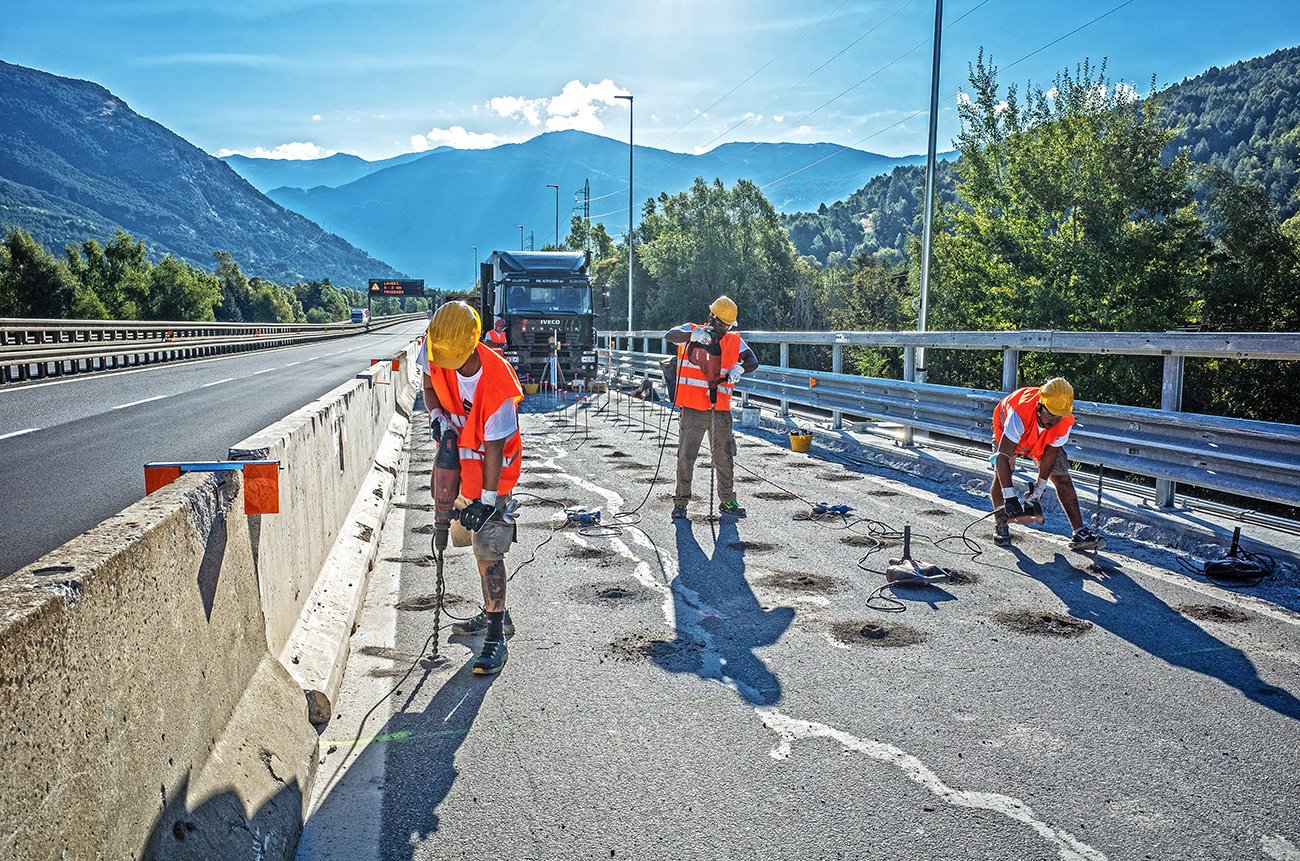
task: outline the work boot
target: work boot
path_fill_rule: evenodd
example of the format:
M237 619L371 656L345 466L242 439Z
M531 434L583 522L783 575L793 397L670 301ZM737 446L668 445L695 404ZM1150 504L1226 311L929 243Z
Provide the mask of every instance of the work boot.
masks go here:
M721 514L737 518L743 518L747 516L747 511L734 500L727 503L723 503L718 507Z
M451 631L454 635L467 636L476 635L484 632L488 626L488 620L485 612L480 612L474 617L453 623ZM503 630L506 635L514 635L515 629L508 609L504 617Z
M999 547L1011 547L1012 541L1009 530L1009 526L1005 523L996 523L995 527L994 544Z
M1070 550L1084 552L1102 549L1105 545L1105 539L1095 530L1085 526L1074 531L1070 544Z
M485 640L479 657L474 662L472 670L475 674L488 675L499 673L506 664L508 657L507 646L505 640Z
M672 519L676 520L679 519L688 519L688 513L685 505L674 505L671 514Z

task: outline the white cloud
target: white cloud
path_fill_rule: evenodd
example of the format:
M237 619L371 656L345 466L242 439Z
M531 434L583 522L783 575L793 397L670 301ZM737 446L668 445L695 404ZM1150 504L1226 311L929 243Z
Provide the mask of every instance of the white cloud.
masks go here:
M491 98L488 104L489 109L501 117L510 118L523 118L530 125L535 127L541 125L541 112L546 106L548 100L544 98L538 99L528 99L523 97L509 96Z
M957 95L957 101L958 105L965 106L970 105L972 101L971 97L965 91L959 91ZM1048 95L1054 98L1055 96L1054 91Z
M311 118L313 122L314 121L317 122L321 121L322 118L320 114L313 114Z
M606 79L598 83L584 84L576 80L567 82L559 95L552 97L547 104L548 119L545 126L550 131L572 129L595 132L605 128L598 115L601 108L618 104L617 95L629 95L626 90L615 85L612 80Z
M487 149L505 142L505 137L496 134L471 132L458 125L454 125L447 129L434 128L425 134L411 135L410 142L413 151L421 152L440 146L449 146L459 149Z
M335 150L323 148L312 142L300 142L296 141L279 145L269 150L259 146L249 150L223 148L216 154L221 157L237 154L253 158L281 160L312 160L324 158L336 154Z
M774 122L780 124L784 122L784 114L773 114L772 118Z

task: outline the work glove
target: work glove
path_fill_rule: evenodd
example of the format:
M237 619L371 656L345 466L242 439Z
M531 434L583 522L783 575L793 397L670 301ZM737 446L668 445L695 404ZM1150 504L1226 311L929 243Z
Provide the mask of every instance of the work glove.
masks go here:
M1010 494L1004 497L1004 509L1007 517L1012 518L1021 517L1025 515L1025 511L1020 499L1012 494Z
M1048 482L1044 479L1038 479L1038 480L1030 482L1027 494L1025 498L1026 501L1032 503L1038 502L1041 497L1044 493Z
M495 506L486 504L480 499L476 499L466 507L460 510L459 517L461 524L468 530L475 533L479 532L496 513Z
M691 330L690 337L690 342L701 344L707 346L712 343L713 337L712 333L708 328L700 327L696 327Z
M738 363L729 370L726 376L726 383L734 387L737 384L744 372L743 367Z

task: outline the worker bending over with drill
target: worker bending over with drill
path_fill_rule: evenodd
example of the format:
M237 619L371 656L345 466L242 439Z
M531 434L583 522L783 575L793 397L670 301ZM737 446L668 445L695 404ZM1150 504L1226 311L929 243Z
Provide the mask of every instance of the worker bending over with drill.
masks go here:
M457 516L460 526L472 534L472 544L481 579L484 611L470 620L453 625L454 634L486 633L482 651L471 669L478 674L498 673L508 660L505 636L515 631L505 606L507 578L504 557L515 537L515 526L508 507L511 492L520 476L522 445L516 406L524 397L515 372L499 353L480 342L481 324L477 311L465 303L456 301L443 304L430 320L421 357L424 399L429 412L433 439L440 440L452 433L459 456L460 507ZM436 462L430 485L436 501L438 467Z
M993 415L995 475L990 493L994 510L996 545L1005 547L1011 544L1009 521L1026 516L1026 506L1038 503L1049 481L1055 486L1058 498L1073 530L1070 549L1082 551L1100 549L1105 540L1095 531L1083 525L1078 499L1069 471L1068 459L1063 452L1073 425L1073 388L1066 379L1058 377L1049 380L1041 386L1021 388L1006 396L995 409ZM1038 474L1023 500L1015 495L1012 480L1016 460L1019 455L1031 456L1038 465Z
M758 369L758 359L739 335L730 331L736 324L738 313L736 303L725 295L717 298L709 307L708 323L702 324L688 323L668 331L664 339L677 346L675 406L680 407L679 440L677 455L677 474L672 513L674 519L686 519L695 462L704 434L709 436L721 514L734 517L745 517L746 511L738 503L734 489L734 459L737 451L733 433L730 398L733 388L743 374Z

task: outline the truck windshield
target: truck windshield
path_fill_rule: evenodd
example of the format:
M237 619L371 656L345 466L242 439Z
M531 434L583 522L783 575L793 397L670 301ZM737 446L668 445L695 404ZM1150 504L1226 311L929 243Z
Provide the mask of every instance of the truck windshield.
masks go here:
M590 288L585 286L580 287L568 286L526 286L517 285L509 287L507 295L507 307L512 313L530 312L591 314Z

